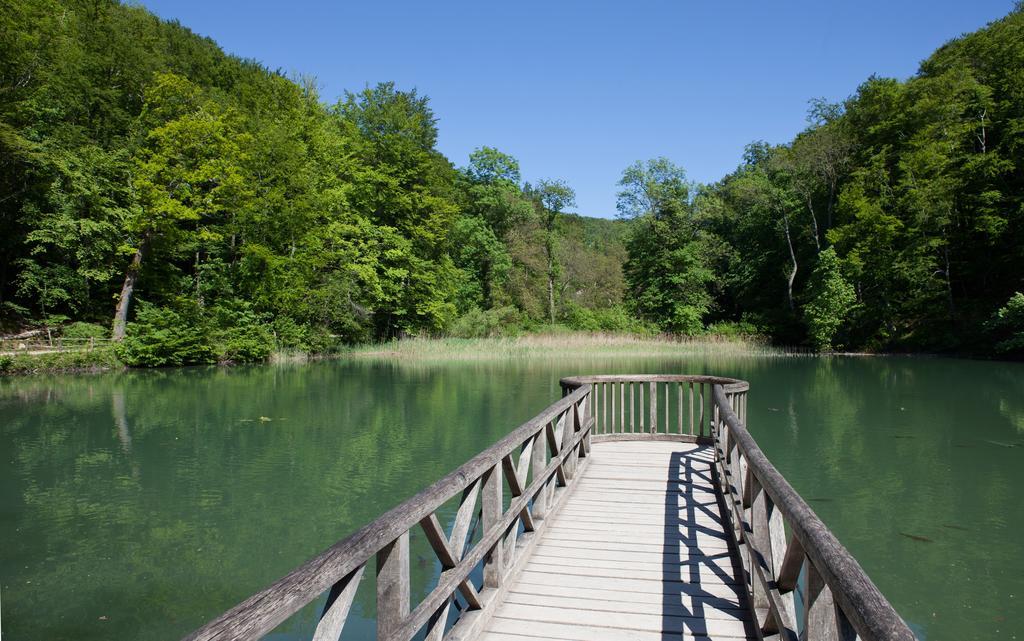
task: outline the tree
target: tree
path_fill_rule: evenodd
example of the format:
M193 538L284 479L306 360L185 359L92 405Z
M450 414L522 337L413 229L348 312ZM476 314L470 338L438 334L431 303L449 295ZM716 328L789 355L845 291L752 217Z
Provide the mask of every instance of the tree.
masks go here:
M691 240L687 241L672 233L669 222L648 215L635 220L627 242L628 258L623 268L627 286L629 304L641 318L652 322L665 331L689 335L699 333L704 327L703 320L710 310L713 301L707 287L714 279L714 273L706 266L700 241Z
M630 304L641 318L655 323L666 331L693 334L703 330L703 319L711 309L712 299L707 287L714 279L714 272L708 268L705 256L706 244L690 201L691 186L683 169L663 157L645 162L636 162L623 171L617 203L620 215L630 220L631 228L626 242L628 257L623 267Z
M132 236L128 250L132 256L117 303L113 325L113 338L119 340L124 338L128 310L144 257L155 242L173 256L180 256L182 251L194 254L195 296L201 307L203 302L200 283L201 263L206 246L223 240L219 229L228 213L239 207L249 188L240 163L247 138L238 131L237 113L202 98L200 90L186 79L173 74L159 76L147 94L145 107L139 123L146 129L135 172L134 187L139 195L139 206L129 226Z
M556 280L559 270L556 255L557 229L561 214L565 208L575 206L575 192L563 180L541 179L533 189L528 186L525 191L535 199L537 215L543 230L546 265L549 322L554 324L556 320L555 303Z
M621 217L629 219L649 214L659 218L669 216L689 203L692 186L687 179L684 169L671 163L667 158L661 157L645 162L638 161L625 169L619 183L621 190L617 195L616 207Z
M833 248L827 248L819 254L818 261L811 278L810 287L811 300L803 307L811 338L816 348L821 351L831 350L837 333L848 317L850 311L856 300L856 294L852 285L845 280L841 272L839 260Z

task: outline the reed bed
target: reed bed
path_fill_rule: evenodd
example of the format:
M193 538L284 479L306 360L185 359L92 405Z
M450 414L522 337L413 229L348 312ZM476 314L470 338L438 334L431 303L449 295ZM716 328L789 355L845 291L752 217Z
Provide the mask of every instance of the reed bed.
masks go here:
M705 335L690 337L664 336L644 336L629 334L576 332L527 334L519 337L462 339L458 338L410 338L381 343L356 346L346 351L347 355L356 358L380 359L461 360L533 359L588 356L611 357L650 357L777 356L792 355L793 351L774 347L758 337L728 337L716 335Z

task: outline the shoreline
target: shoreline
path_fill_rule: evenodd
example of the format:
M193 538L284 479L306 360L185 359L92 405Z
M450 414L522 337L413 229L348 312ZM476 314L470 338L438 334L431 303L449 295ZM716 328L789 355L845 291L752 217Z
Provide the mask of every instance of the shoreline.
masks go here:
M276 351L260 363L225 362L215 364L223 367L266 364L285 365L303 364L323 360L346 360L382 361L411 360L423 362L452 361L488 361L591 357L602 358L729 357L782 358L805 357L862 357L905 356L997 360L991 356L972 354L946 354L927 352L879 352L855 351L816 352L808 348L771 345L765 338L754 336L725 336L712 334L695 336L644 335L594 332L537 332L514 337L474 338L453 338L449 337L396 339L380 343L367 343L343 347L335 352L316 353L291 350ZM92 374L150 368L130 368L120 361L111 346L89 350L0 355L0 378L54 374Z

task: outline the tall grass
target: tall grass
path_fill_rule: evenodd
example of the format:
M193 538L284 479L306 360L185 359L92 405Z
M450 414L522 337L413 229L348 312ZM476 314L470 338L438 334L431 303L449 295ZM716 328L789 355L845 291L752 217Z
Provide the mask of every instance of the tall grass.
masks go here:
M648 337L629 334L590 332L527 334L519 337L466 339L450 338L415 338L356 346L346 351L347 355L358 358L383 359L465 360L558 358L567 356L636 357L692 356L775 356L788 355L788 351L770 346L765 340L755 337L727 337L716 335L706 335L691 337L660 336Z

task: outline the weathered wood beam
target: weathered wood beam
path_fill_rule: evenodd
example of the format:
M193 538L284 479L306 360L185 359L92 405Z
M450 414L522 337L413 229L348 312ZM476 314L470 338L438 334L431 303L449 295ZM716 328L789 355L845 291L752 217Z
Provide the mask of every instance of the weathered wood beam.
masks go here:
M342 631L366 566L364 565L358 568L332 586L313 637L313 641L338 641Z

